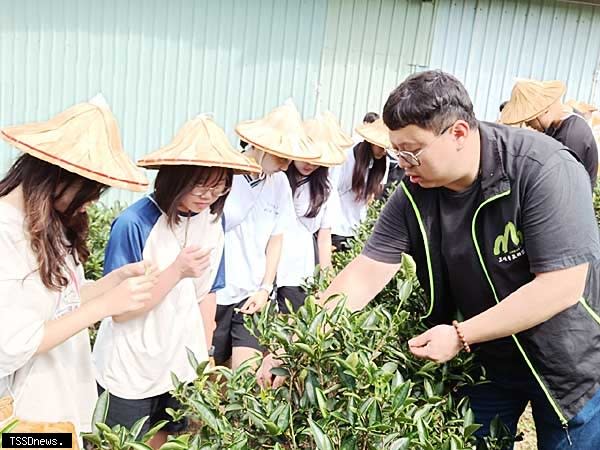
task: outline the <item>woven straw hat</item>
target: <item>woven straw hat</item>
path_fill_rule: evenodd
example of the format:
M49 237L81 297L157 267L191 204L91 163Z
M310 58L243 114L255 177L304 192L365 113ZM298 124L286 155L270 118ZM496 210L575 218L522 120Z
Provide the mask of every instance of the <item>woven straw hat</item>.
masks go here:
M232 147L224 132L214 121L210 116L203 114L186 122L180 129L171 143L143 157L137 162L138 166L150 169L158 169L164 165L188 165L231 168L237 173L261 173L261 167L252 160L248 158Z
M387 149L393 148L392 147L389 136L389 130L384 123L382 117L373 122L359 126L355 128L356 132L368 142L377 146Z
M310 141L305 132L300 114L290 99L281 106L274 109L261 119L245 121L238 124L235 129L236 133L245 141L270 154L287 159L293 160L299 158L306 160L319 158L320 154L316 148L310 146Z
M501 121L505 124L514 124L531 120L538 116L546 110L555 102L560 99L566 90L566 85L561 81L552 81L520 80L515 83L512 91L510 100L505 106L501 114Z
M87 102L74 105L47 121L9 127L0 130L0 137L15 147L32 156L92 180L111 186L136 191L146 191L148 182L142 171L135 166L123 149L116 121L105 101L100 95Z
M342 148L351 147L355 144L351 136L345 133L342 129L336 117L330 111L326 111L321 113L322 119L328 124L332 131L333 135L334 143Z
M584 102L577 101L573 99L572 99L567 102L567 104L572 108L573 108L582 113L592 113L599 110L597 107L591 104Z
M304 121L304 128L311 142L311 148L316 149L322 154L317 160L313 159L295 158L296 161L303 161L320 166L330 167L342 164L346 160L346 155L343 149L335 143L336 131L328 121L322 115L315 118Z

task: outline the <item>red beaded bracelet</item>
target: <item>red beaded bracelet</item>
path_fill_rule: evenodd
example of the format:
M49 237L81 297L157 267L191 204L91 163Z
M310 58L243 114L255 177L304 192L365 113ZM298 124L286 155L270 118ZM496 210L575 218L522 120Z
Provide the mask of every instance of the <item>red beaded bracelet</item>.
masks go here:
M458 321L454 320L452 324L455 329L464 350L468 353L472 352L471 351L470 347L465 338L459 327L459 325Z

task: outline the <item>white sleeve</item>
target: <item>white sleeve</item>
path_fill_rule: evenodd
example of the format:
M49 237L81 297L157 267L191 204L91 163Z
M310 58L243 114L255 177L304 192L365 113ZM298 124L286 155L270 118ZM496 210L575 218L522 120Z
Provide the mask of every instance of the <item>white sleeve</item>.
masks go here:
M382 177L381 185L385 185L387 183L390 169L390 159L386 156L385 155L386 161L386 167L383 178Z
M335 219L341 212L341 208L338 191L333 188L327 200L324 205L324 210L319 228L320 229L325 229L332 228Z
M271 234L272 236L282 234L288 230L293 224L296 219L296 216L291 189L287 177L283 176L279 187L281 191L279 199L281 203L280 213L276 223Z
M24 246L30 243L25 241L17 243L11 238L10 231L4 227L0 227L0 263L0 378L10 375L25 365L33 356L41 343L44 333L44 327L48 313L56 307L52 302L52 297L41 281L37 273L28 268Z

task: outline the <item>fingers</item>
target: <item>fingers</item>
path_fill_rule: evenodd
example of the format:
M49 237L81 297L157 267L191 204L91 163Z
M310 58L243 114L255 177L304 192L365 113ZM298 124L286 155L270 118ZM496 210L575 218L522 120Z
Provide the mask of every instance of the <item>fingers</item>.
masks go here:
M191 246L183 249L182 252L186 252L190 257L195 259L204 258L209 258L212 251L212 248L202 248L195 246Z
M430 337L430 331L428 330L420 335L413 338L408 341L409 348L410 347L420 347L424 346L431 340Z
M415 347L413 346L409 347L409 349L413 355L419 358L424 359L433 359L431 355L431 350L429 344L419 347Z
M240 310L241 313L246 314L251 314L257 311L258 307L258 306L254 300L250 299L243 305L243 306Z
M158 266L152 262L144 260L143 262L144 266L144 275L149 276L158 276L159 270L158 271Z
M273 389L276 389L282 386L283 386L284 382L285 382L286 378L282 376L275 376L275 377L272 384Z
M272 378L269 370L265 370L264 363L259 369L257 372L257 381L259 385L263 388L269 388L271 385L271 378Z

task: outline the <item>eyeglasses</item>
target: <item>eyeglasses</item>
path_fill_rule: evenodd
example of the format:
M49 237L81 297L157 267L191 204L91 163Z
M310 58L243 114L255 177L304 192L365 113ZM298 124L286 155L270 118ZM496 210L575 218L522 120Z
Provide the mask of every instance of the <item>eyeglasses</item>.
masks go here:
M409 168L417 166L421 166L422 162L418 157L423 154L423 152L429 148L438 140L449 130L453 127L454 123L444 129L441 133L426 146L415 152L404 151L393 149L389 150L396 159L401 158L409 165Z
M220 197L224 196L230 192L231 187L225 186L217 186L208 188L202 185L196 185L191 192L192 195L201 197L209 194L213 197Z

